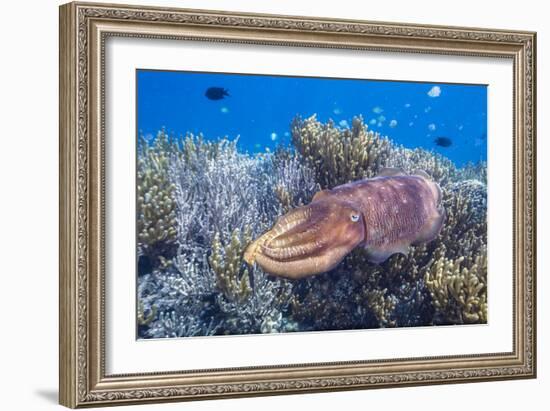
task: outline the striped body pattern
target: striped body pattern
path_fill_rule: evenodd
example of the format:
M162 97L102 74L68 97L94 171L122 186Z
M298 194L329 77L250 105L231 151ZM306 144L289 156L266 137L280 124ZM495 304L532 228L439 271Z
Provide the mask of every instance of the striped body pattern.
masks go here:
M362 245L369 251L373 262L382 262L397 251L406 254L408 246L429 241L438 235L444 219L444 210L440 205L441 196L439 186L423 175L412 175L379 176L375 178L363 180L337 187L328 194L337 198L344 198L355 203L362 213L365 223L365 237Z

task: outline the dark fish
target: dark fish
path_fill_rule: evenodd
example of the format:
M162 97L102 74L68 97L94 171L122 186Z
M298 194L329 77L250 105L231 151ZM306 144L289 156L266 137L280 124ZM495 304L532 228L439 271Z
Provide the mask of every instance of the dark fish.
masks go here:
M205 95L208 99L213 100L219 100L224 99L225 96L230 96L227 89L226 89L219 87L211 87L206 90Z
M434 139L434 143L439 146L444 147L450 147L453 143L452 139L451 139L447 137L438 137Z

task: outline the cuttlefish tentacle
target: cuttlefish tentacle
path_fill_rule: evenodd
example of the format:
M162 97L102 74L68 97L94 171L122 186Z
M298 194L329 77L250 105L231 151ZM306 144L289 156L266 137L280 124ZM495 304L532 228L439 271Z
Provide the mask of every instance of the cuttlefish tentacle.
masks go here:
M271 247L264 245L261 246L261 250L262 254L274 259L281 261L284 261L296 259L300 257L309 255L320 251L325 247L325 243L318 241L313 241L315 242L304 243L296 245L292 245L281 247Z
M441 189L423 170L407 176L401 169L387 169L381 171L379 176L350 183L317 193L309 205L296 208L278 219L273 227L249 245L244 254L245 261L251 265L256 263L267 273L294 279L306 277L331 270L352 250L359 245L365 247L370 260L379 264L395 253L406 254L410 245L431 241L439 234L445 219L445 211L441 205Z
M311 216L311 211L307 208L301 207L294 210L290 213L279 218L276 223L273 230L274 238L282 236L289 235L296 231L296 227L300 227L301 224L309 220Z

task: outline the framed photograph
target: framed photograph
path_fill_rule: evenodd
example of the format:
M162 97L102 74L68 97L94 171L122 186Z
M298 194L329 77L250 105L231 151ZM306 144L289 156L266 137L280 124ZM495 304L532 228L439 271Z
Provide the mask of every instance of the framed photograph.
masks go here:
M536 37L533 32L430 26L194 10L72 3L60 7L60 404L75 407L480 381L536 377L535 227Z

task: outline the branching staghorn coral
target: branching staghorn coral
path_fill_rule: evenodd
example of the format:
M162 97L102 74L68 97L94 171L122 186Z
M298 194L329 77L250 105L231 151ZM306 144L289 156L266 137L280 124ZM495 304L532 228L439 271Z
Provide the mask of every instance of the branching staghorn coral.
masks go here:
M332 187L359 179L376 175L377 171L386 164L390 151L391 145L388 139L382 137L377 133L369 131L361 116L353 118L351 128L338 128L331 120L322 125L314 115L304 120L297 116L293 121L291 127L293 144L304 159L307 165L313 169L317 181L323 189Z
M185 221L179 225L186 227L187 239L200 239L203 244L210 245L215 233L220 233L222 242L228 241L234 229L238 228L242 230L247 226L256 228L270 223L277 210L271 180L270 160L237 152L237 141L221 140L208 142L199 136L188 135L178 144L179 148L170 164L170 174L178 191L177 208L189 208L188 204L194 204L200 207L192 221ZM178 213L178 218L185 218L184 213ZM177 236L181 240L182 232Z
M445 188L443 194L443 204L447 213L446 222L440 235L440 244L445 247L446 256L453 259L464 256L470 265L479 251L485 250L487 238L487 219L486 215L487 193L485 184L475 180L467 180L451 184Z
M251 274L252 293L244 300L239 302L227 300L222 293L217 295L217 302L224 317L222 334L238 334L293 331L296 327L293 322L283 316L290 302L293 287L291 283L285 280L269 278L259 268L253 268Z
M442 186L454 181L458 178L458 170L452 161L445 157L435 152L426 150L421 148L410 149L402 146L393 146L386 165L390 167L400 168L409 173L413 173L417 170L422 170L429 174L431 178Z
M469 162L463 167L459 169L460 180L477 180L487 185L487 162L483 161L480 161L476 163Z
M238 152L235 141L226 140L208 141L200 136L188 135L182 138L167 140L163 144L151 143L149 149L160 150L163 156L168 158L168 175L174 187L176 218L175 222L177 251L170 261L170 265L160 266L140 278L138 297L148 311L154 303L159 315L146 327L142 327L141 336L159 338L163 337L193 335L194 328L175 327L180 318L191 315L189 322L204 325L204 332L222 334L276 332L295 327L292 322L285 319L282 313L286 309L292 285L284 280L270 279L261 270L249 269L245 274L242 262L242 249L253 234L257 234L268 227L280 212L281 206L273 189L274 182L295 191L294 197L297 201L309 192L313 195L313 181L295 160L289 159L276 165L271 156L253 157ZM166 334L162 334L163 327L167 327ZM209 324L213 317L216 324ZM202 310L194 310L198 305Z
M143 302L140 301L138 304L137 315L137 321L139 326L148 326L155 318L157 314L157 310L156 306L152 305L150 311L146 315Z
M280 214L286 214L290 209L309 203L316 192L320 190L320 186L316 183L314 174L312 170L304 164L302 158L295 153L284 149L279 149L273 155L272 159L274 175L273 180L274 193L281 206Z
M191 313L179 314L175 311L170 311L166 312L160 312L158 320L146 331L151 338L168 338L185 337L211 335L215 334L219 326L213 318L206 322L201 319L196 313Z

